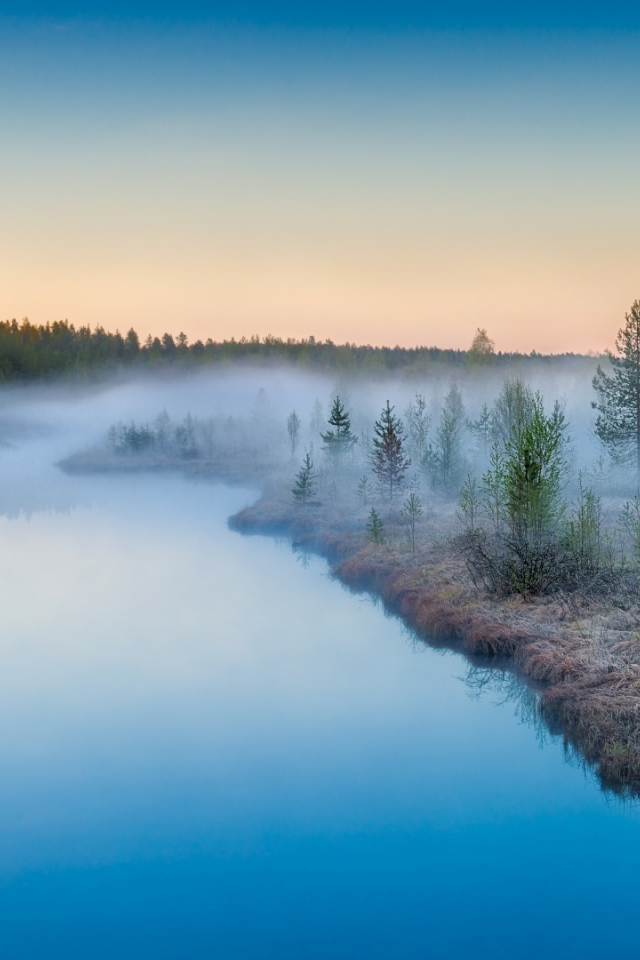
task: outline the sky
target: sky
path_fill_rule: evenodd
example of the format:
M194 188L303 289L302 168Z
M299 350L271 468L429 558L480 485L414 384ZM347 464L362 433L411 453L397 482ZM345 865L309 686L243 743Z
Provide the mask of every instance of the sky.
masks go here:
M191 340L271 334L363 343L468 347L478 326L487 328L498 349L549 352L600 350L610 346L640 288L640 5L608 3L375 3L218 2L6 3L0 2L0 317L46 322L58 319L145 334L185 331Z

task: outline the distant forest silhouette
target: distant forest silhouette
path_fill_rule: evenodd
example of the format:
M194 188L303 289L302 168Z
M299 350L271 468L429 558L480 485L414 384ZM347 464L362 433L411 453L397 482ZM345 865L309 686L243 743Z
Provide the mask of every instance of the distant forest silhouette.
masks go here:
M193 368L244 362L273 365L281 363L302 369L351 372L372 376L397 373L410 376L424 373L435 366L455 367L512 365L516 361L541 364L586 360L583 355L570 353L553 355L508 353L480 353L472 349L459 350L420 346L414 348L345 344L338 345L329 340L319 341L312 336L298 340L266 336L215 341L210 338L189 343L185 333L180 333L175 339L169 332L160 337L149 336L143 343L133 328L125 335L109 332L98 325L93 331L87 326L77 327L65 320L39 325L24 319L19 322L15 320L0 322L0 382L27 381L61 376L88 379L102 372L131 368Z

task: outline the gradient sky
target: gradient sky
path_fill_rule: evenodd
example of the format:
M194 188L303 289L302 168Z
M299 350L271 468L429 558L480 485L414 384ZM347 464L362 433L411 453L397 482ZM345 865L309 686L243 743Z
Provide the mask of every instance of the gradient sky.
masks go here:
M0 216L0 316L97 324L152 333L184 330L192 339L267 334L377 343L466 347L477 326L486 326L500 350L583 351L610 346L627 309L640 294L640 5L539 3L527 10L506 3L388 4L153 3L136 0L126 5L56 3L0 4Z

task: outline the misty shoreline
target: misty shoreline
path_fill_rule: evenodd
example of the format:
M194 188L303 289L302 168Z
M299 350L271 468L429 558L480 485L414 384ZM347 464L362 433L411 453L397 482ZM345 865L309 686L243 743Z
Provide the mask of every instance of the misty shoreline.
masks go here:
M348 520L330 522L321 507L312 515L303 516L283 501L263 497L230 518L230 527L240 533L286 536L299 547L323 556L329 563L332 574L353 592L368 592L381 599L387 611L399 616L423 641L433 646L445 646L465 655L472 663L479 658L503 671L506 663L520 680L538 691L542 718L552 732L562 734L566 747L578 752L606 788L636 796L640 794L640 752L637 741L639 669L630 663L621 648L618 661L599 662L593 651L596 644L570 609L563 607L563 601L547 598L529 601L483 598L471 583L463 563L446 540L446 523L440 525L442 535L429 551L412 562L392 551L362 543Z
M639 672L622 641L605 655L599 646L595 621L607 617L605 608L576 609L566 597L541 597L524 602L521 598L490 598L482 595L471 580L462 556L454 549L455 515L453 505L429 517L430 534L420 552L410 557L391 546L377 546L364 539L361 520L335 502L317 502L304 509L293 503L287 489L287 470L265 472L255 501L228 518L229 528L243 535L263 535L287 539L297 548L326 558L333 576L348 589L378 597L389 612L399 617L424 643L461 652L471 663L513 672L520 682L536 690L542 720L554 734L562 734L566 748L578 754L608 790L640 797L640 744L637 737ZM102 473L179 472L185 477L256 488L256 477L249 462L242 464L223 457L202 461L186 462L148 457L115 459L93 449L67 458L57 465L67 473Z

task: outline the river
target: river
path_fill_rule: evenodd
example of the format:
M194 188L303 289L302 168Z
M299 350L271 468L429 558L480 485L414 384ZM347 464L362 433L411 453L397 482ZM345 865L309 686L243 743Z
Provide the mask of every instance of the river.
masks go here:
M399 621L331 579L323 560L296 555L287 543L230 532L226 520L256 493L169 475L68 477L52 465L62 442L34 432L3 450L5 473L0 530L2 621L0 642L0 952L3 957L298 958L603 958L624 950L635 957L638 939L640 814L637 806L605 795L591 776L564 756L562 744L528 721L527 699L509 696L510 685L470 683L464 658L417 643Z

